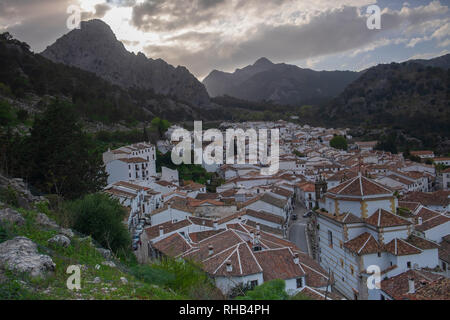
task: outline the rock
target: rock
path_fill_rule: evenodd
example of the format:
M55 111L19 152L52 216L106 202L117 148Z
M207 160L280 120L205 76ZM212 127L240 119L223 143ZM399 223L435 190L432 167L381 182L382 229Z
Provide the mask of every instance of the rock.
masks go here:
M96 277L96 279L95 277L92 283L97 284L101 283L101 281L100 277Z
M55 265L50 257L46 255L40 254L38 252L36 243L25 237L17 237L13 239L0 244L0 267L5 267L10 270L14 271L27 273L34 277L44 277L47 272L55 270Z
M59 231L61 234L66 236L70 238L73 238L74 236L74 234L72 230L70 229L63 228L61 227Z
M60 227L56 222L49 218L48 217L48 216L43 213L38 213L36 218L36 222L40 225L45 227L49 227L55 229L60 229Z
M121 277L120 280L122 283L122 284L127 285L128 284L128 280L124 277Z
M2 223L9 222L9 223L21 226L25 224L25 220L22 215L18 212L12 209L8 208L5 209L1 210L0 211L0 223Z
M69 238L63 235L57 235L52 238L48 240L48 243L66 248L69 246L71 242Z
M102 262L102 265L112 267L110 268L115 268L116 266L116 264L114 262L110 261L106 261Z
M105 249L101 248L96 248L96 249L104 258L108 260L109 259L110 259L112 255L110 250Z

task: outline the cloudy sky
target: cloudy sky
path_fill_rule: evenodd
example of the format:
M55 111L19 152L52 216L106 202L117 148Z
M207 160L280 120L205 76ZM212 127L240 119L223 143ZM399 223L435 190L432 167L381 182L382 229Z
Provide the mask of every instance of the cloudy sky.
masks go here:
M184 65L201 80L213 69L231 71L253 63L260 57L266 57L275 62L284 62L318 70L361 70L379 63L399 62L414 58L431 58L450 52L450 0L409 0L405 1L389 0L160 0L0 0L0 30L7 30L20 40L28 42L35 52L40 52L62 35L69 31L66 24L68 17L67 9L71 4L81 8L83 20L98 18L109 24L119 40L123 41L128 50L135 52L144 52L149 58L161 58L174 65ZM367 6L377 4L382 10L380 30L368 30L367 25Z

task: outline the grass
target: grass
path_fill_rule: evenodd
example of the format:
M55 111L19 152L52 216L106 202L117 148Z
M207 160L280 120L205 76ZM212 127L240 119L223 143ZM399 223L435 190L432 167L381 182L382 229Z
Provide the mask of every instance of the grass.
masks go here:
M37 211L14 208L25 218L25 224L21 226L4 224L0 225L0 243L18 236L25 236L37 244L39 253L49 255L52 259L56 266L55 271L49 274L44 278L31 278L26 275L8 271L2 275L9 280L0 284L0 300L17 300L21 299L30 300L63 300L68 299L99 300L158 300L197 299L220 298L216 288L206 274L202 272L198 266L188 262L172 260L164 260L160 262L146 265L138 265L134 256L130 251L119 255L113 261L117 267L101 265L106 260L97 250L90 237L74 236L71 240L71 244L66 248L48 245L48 240L59 233L55 230L47 229L37 225L36 221ZM67 268L72 265L79 265L81 272L81 289L77 291L68 290L66 283L71 274L66 274ZM47 214L52 218L59 216L51 211L46 204L37 204L38 210ZM97 276L101 279L101 283L92 283ZM121 277L127 278L127 283L122 282Z

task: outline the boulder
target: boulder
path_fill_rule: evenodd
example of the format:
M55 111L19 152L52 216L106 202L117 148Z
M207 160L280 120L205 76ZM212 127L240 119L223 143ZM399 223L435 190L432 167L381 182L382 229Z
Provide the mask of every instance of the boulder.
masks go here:
M25 224L25 220L22 215L18 212L12 209L8 208L5 209L1 210L0 211L0 223L9 223L21 226Z
M115 266L117 265L113 262L111 261L106 261L102 262L102 265L107 266L113 268L117 267Z
M96 249L103 257L104 258L108 260L110 259L112 255L110 250L105 249L101 248L96 248Z
M17 237L0 244L0 268L3 267L13 271L24 273L28 273L32 277L42 277L46 275L46 273L55 270L55 264L49 256L38 253L37 244L25 237Z
M124 277L121 277L120 280L122 283L122 284L127 285L128 284L128 280Z
M96 277L96 279L95 277L92 283L97 284L101 283L101 281L100 277Z
M61 234L69 238L73 238L74 236L74 234L72 230L70 229L63 228L61 227L59 231Z
M56 222L49 218L48 217L48 216L43 213L38 213L36 218L36 222L40 225L45 227L49 227L55 229L60 229L60 227Z
M48 243L52 245L60 246L66 248L70 245L71 242L69 238L63 235L57 235L52 238L48 240Z

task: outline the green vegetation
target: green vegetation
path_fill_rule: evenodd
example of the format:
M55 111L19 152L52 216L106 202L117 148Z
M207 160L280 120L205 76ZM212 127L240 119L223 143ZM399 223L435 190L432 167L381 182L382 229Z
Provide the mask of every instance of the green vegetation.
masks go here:
M266 282L263 284L254 288L253 290L247 291L245 296L240 296L235 299L237 300L288 300L290 296L286 293L285 288L286 285L284 280L274 280L272 281Z
M81 127L78 123L78 119L72 105L56 101L41 114L36 117L29 136L13 136L9 133L0 134L0 140L6 141L4 147L5 153L2 160L3 170L13 175L27 178L30 183L44 193L55 193L70 199L74 199L88 193L97 192L106 184L106 175L100 153L95 151L95 145L93 140L83 132Z
M126 217L126 211L119 201L111 198L107 195L102 193L88 195L81 199L72 202L68 204L68 210L72 213L74 221L73 225L76 230L84 234L91 236L104 247L116 252L129 250L131 240L127 230L123 222Z
M345 150L349 149L348 148L348 144L346 138L342 136L335 136L330 142L330 146L336 149Z

